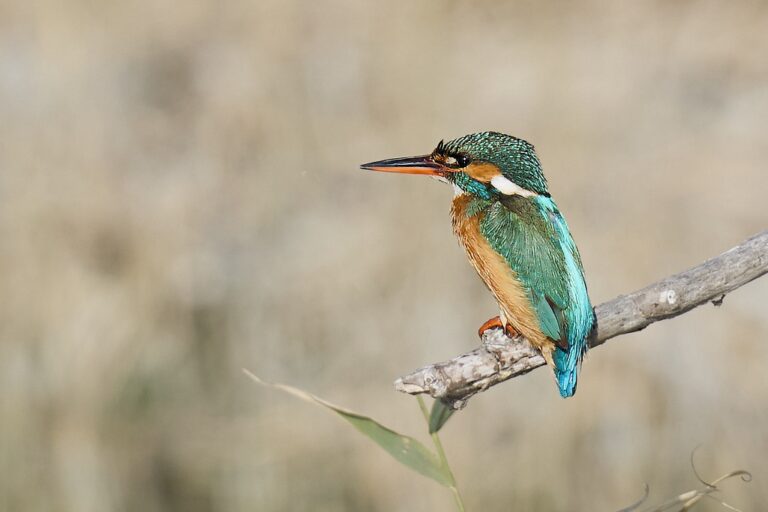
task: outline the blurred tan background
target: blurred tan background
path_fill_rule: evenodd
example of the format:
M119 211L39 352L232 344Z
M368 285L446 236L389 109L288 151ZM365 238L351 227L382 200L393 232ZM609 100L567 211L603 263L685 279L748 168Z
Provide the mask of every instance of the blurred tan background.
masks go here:
M581 248L592 298L596 304L711 257L768 226L768 58L767 2L633 2L352 1L0 2L0 511L390 511L451 510L448 491L403 468L335 416L253 383L240 372L244 367L267 379L297 385L425 440L416 401L393 392L392 379L423 364L453 356L476 345L475 329L497 309L451 235L448 213L451 190L431 180L358 171L360 162L430 151L439 140L494 128L536 143L553 192ZM768 501L768 278L731 293L719 310L709 306L613 341L589 354L575 399L560 400L548 371L538 371L479 396L444 429L444 442L470 510L614 511L638 499L648 481L653 504L697 485L687 459L699 443L698 470L708 479L740 467L754 472L753 484L725 483L727 501L746 510L764 510ZM720 510L709 500L699 510Z

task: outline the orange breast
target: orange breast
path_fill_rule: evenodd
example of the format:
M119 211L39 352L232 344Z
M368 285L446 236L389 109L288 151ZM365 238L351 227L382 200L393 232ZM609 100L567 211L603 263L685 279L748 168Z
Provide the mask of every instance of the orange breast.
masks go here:
M524 336L535 346L541 350L547 361L551 362L551 352L554 347L553 343L541 332L538 320L525 291L513 269L511 269L503 257L494 250L480 232L480 220L484 214L482 211L470 217L467 216L467 208L471 199L469 195L463 194L454 198L451 211L453 228L466 252L471 263L496 299L509 324Z

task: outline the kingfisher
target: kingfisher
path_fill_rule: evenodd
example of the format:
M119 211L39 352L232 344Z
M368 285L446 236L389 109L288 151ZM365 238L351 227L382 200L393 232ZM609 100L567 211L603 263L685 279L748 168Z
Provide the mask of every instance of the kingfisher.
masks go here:
M522 335L541 352L548 365L553 369L560 395L565 398L575 394L579 369L587 348L587 339L595 324L595 316L588 294L580 255L566 222L550 194L541 164L531 144L522 139L501 133L489 131L467 135L447 142L441 141L429 155L395 158L362 164L364 170L426 175L453 186L454 194L451 210L452 226L472 265L498 303L500 313L483 324L477 333L481 336L487 329L502 328L511 337Z

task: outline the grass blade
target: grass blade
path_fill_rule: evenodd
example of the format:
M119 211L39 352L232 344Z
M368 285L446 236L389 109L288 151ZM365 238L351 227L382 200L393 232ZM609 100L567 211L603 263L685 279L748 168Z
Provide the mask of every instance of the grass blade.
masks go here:
M437 433L448 420L456 411L451 404L445 402L441 399L437 399L433 403L429 419L429 434Z
M400 463L423 475L447 487L451 487L453 483L451 476L444 467L438 457L417 440L399 433L382 425L370 417L343 408L298 388L282 384L263 381L247 370L243 370L249 377L259 384L286 392L303 400L326 408L334 412L347 421L356 429L381 447Z

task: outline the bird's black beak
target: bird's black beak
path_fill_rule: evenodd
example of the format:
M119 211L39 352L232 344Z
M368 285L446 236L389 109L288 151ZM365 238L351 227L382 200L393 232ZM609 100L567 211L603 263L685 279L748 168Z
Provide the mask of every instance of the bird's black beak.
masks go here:
M435 176L443 176L452 169L434 161L431 155L421 155L423 156L396 158L384 160L368 163L361 165L362 169L384 172L428 175Z

